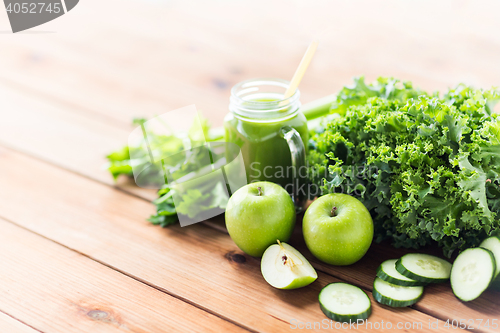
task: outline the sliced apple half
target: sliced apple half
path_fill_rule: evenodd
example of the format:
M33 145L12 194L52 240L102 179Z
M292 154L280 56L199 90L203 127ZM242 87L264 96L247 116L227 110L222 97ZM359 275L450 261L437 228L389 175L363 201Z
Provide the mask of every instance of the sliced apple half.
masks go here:
M316 280L318 276L314 268L301 253L287 243L283 243L278 240L278 244L271 245L266 250L263 255L261 263L261 271L264 278L271 286L280 289L294 289L306 286L310 284Z

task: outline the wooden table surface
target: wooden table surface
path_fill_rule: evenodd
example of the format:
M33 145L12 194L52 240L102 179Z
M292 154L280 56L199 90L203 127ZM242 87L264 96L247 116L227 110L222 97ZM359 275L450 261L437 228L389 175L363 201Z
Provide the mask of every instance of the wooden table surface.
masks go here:
M307 288L291 291L278 291L269 286L260 275L260 261L242 253L217 223L161 229L144 220L155 210L149 201L157 196L154 191L141 190L123 178L116 185L103 168L105 154L127 142L132 116L152 116L194 103L215 126L220 125L227 108L230 86L244 79L260 76L290 78L312 36L320 38L319 50L301 85L303 103L333 93L357 75L364 75L370 80L384 74L414 81L415 85L428 90L444 89L461 81L483 87L500 84L500 1L319 1L315 2L265 1L186 1L86 0L64 17L26 32L12 35L4 12L0 10L0 210L0 332L164 332L289 331L302 325L318 323L325 319L316 300L320 289L330 282L343 280L362 287L370 296L376 267L385 259L398 257L407 251L376 244L360 262L348 267L334 267L317 262L305 248L300 232L290 242L302 251L318 271L319 279ZM373 302L372 327L360 326L361 333L390 325L412 331L453 331L446 320L464 320L468 330L479 332L500 332L500 293L488 291L476 301L465 304L453 297L449 284L428 286L423 299L412 308L394 309Z

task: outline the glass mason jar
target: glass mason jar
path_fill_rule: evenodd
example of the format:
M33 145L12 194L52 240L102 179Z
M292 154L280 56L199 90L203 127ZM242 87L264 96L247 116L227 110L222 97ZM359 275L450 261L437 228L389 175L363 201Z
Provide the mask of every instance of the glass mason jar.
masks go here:
M225 141L237 144L240 148L244 161L248 182L267 181L279 184L289 192L298 210L302 208L306 198L306 182L307 173L305 160L308 138L308 131L306 118L300 111L300 93L298 89L290 98L283 99L284 94L289 85L289 81L271 78L258 78L244 81L237 84L232 88L229 107L229 112L224 119Z

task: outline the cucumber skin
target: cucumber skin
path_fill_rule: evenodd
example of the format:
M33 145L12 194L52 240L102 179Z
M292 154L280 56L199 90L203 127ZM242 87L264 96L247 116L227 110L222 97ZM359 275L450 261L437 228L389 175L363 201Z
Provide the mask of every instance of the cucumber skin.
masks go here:
M402 301L394 300L381 294L374 288L372 292L372 294L375 300L380 303L388 306L395 307L406 307L412 305L416 303L422 298L423 294L423 293L416 299L408 301Z
M396 270L403 275L409 278L420 282L427 283L443 283L449 281L449 278L440 279L430 278L424 277L413 273L409 271L405 268L401 262L400 258L396 263Z
M383 271L382 266L381 264L377 270L376 275L376 276L385 281L392 284L400 286L426 286L429 284L428 283L415 280L415 282L409 281L405 281L396 279L388 275Z
M493 265L493 274L491 279L489 285L484 288L478 295L478 296L472 299L465 300L460 297L456 295L453 289L453 284L451 283L452 290L457 298L464 302L467 302L472 301L478 298L489 288L493 285L493 289L500 290L500 283L496 284L500 281L495 281L496 262L495 259L494 254L489 250L484 248L478 247L476 248L471 248L464 250L461 254L469 250L476 249L480 249L485 251L490 255Z
M332 312L327 309L320 303L320 307L323 313L329 318L336 321L341 322L346 322L348 323L353 322L357 322L357 320L364 320L368 318L371 314L371 310L372 310L371 304L367 311L357 315L340 315Z
M489 287L489 289L494 289L492 290L500 291L500 276L498 277L494 280L491 283Z

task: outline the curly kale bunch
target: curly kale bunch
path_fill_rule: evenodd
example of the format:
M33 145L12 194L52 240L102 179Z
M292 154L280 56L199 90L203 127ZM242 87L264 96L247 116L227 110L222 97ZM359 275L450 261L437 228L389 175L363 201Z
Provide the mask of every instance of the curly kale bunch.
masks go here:
M341 91L332 107L332 111L341 115L326 125L325 129L311 138L309 159L311 183L320 187L322 194L340 192L354 195L364 203L374 217L376 241L390 239L396 247L418 248L435 242L442 248L445 255L451 257L454 251L477 245L487 236L500 231L500 123L496 114L492 111L494 103L500 98L499 90L478 90L461 85L440 97L414 89L410 83L390 78L379 78L375 83L368 85L359 77L353 87L346 87Z

